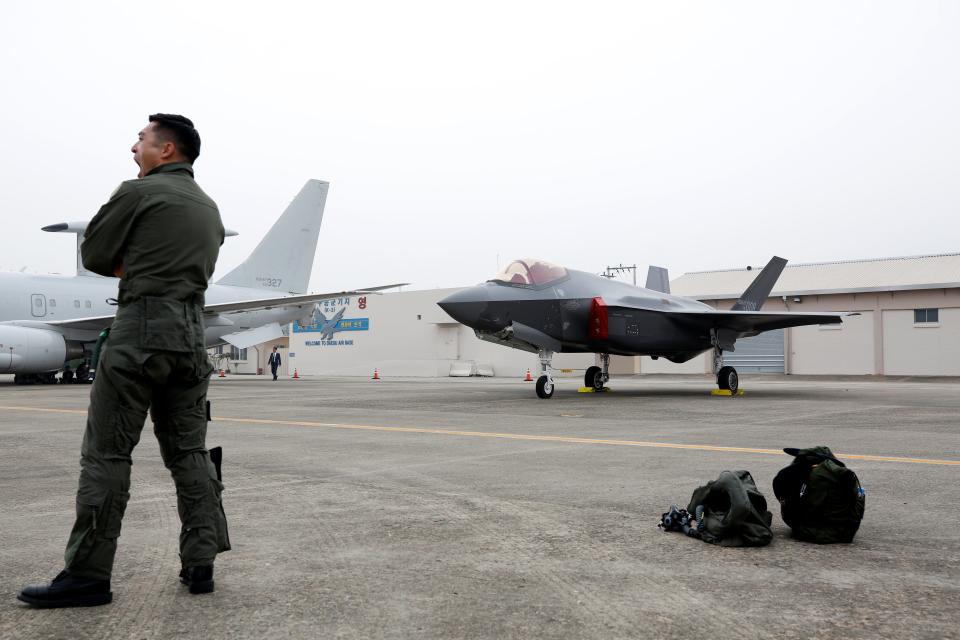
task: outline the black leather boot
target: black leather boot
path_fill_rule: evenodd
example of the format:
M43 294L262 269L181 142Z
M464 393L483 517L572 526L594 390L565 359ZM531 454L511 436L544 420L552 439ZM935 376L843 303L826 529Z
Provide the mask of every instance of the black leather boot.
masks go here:
M180 579L183 584L188 585L190 593L195 594L209 593L214 591L213 566L184 567L180 573Z
M49 585L38 585L25 587L18 596L19 600L39 608L79 607L84 606L97 606L112 602L112 594L109 581L86 578L72 575L69 571L64 570L54 578Z

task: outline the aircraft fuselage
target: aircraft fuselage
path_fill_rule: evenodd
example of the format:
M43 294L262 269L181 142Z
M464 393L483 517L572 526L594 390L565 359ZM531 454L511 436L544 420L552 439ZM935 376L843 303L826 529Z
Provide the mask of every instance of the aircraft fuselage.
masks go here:
M13 321L24 322L35 321L41 323L113 315L117 307L107 302L115 300L118 294L119 279L96 276L83 276L40 275L0 272L0 322ZM206 326L205 338L208 345L218 344L224 335L274 322L284 325L301 318L305 313L298 309L265 309L232 314L229 320L215 321ZM258 289L210 284L206 293L206 303L212 304L262 299L270 296L262 289ZM92 332L88 339L94 340L97 332Z
M680 319L671 317L670 312L712 311L711 307L697 301L609 280L589 273L569 270L568 277L542 287L516 286L494 281L486 282L454 294L440 302L440 306L456 320L474 329L482 338L495 337L516 322L533 328L560 342L562 352L599 352L622 355L652 355L669 357L682 361L711 348L709 332L697 327L687 327ZM597 336L591 332L591 313L597 304L603 304L606 324L605 335Z

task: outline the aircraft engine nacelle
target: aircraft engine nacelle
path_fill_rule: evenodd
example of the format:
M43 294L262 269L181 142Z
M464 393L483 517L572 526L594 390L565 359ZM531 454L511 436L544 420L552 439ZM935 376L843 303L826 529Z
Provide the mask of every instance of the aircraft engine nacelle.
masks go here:
M53 330L30 327L7 325L0 325L0 373L14 373L23 374L56 371L62 368L67 360L83 356L82 344L66 341L63 335Z

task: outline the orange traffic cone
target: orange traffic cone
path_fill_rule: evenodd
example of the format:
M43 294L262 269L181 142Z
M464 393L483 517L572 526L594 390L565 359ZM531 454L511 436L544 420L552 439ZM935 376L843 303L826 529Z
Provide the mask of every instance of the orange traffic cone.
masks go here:
M299 375L298 374L297 368L295 368L294 375L293 373L292 379L300 379Z
M219 372L219 377L221 378L225 378L225 371L222 369L220 369Z
M526 370L526 374L523 380L524 381L534 381L531 374L531 370L529 368Z
M379 369L375 368L372 378L374 380L379 380L381 379L379 375L378 370Z

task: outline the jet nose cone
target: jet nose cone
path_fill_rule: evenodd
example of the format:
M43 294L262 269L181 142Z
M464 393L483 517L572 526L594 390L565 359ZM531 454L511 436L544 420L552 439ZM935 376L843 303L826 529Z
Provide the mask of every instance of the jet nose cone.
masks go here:
M451 294L437 303L443 308L452 305L463 303L468 303L485 302L490 298L482 286L475 286L466 288Z
M486 307L489 297L481 287L473 287L453 293L437 303L446 313L459 322L470 327L475 327L478 323L481 314Z

